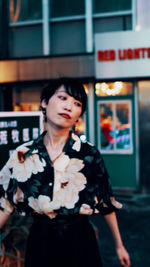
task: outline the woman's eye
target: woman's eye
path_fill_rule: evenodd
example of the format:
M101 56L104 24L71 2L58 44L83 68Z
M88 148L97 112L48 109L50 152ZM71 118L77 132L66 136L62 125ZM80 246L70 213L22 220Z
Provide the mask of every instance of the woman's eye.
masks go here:
M81 107L82 105L83 104L79 102L75 102L75 104L77 107Z
M58 98L62 100L66 100L66 97L61 95L59 95Z

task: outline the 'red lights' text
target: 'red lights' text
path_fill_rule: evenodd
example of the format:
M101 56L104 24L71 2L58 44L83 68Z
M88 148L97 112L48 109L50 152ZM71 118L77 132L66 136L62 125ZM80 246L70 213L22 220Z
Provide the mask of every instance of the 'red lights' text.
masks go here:
M118 51L112 50L114 49L106 50L99 50L97 53L97 57L98 61L115 61L117 59L122 60L126 60L139 59L150 58L150 47L146 48L136 48L130 49L132 48L126 49L118 49Z

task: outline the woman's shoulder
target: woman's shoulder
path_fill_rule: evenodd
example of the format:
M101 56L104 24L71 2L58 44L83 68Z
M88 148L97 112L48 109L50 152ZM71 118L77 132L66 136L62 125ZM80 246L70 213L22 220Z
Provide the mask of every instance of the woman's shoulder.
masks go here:
M28 152L30 150L34 151L38 149L38 148L41 143L41 140L42 142L43 143L42 139L43 141L43 136L44 136L46 132L43 132L43 133L39 135L40 136L36 138L36 139L28 141L28 142L23 143L17 147L16 148L14 151L20 151L24 153Z
M25 151L29 150L31 146L32 146L34 141L32 139L31 141L23 143L17 147L16 148L15 150L17 151L22 150L20 151Z
M25 155L31 148L33 144L33 140L28 142L23 143L17 147L15 148L10 157L11 158L15 155L19 153L20 153Z
M8 157L8 161L5 163L4 168L5 166L9 167L14 165L13 164L17 161L23 162L22 161L22 159L24 159L31 155L32 153L33 155L35 150L34 147L34 141L32 140L33 141L26 142L20 145L13 150L9 158Z
M100 156L101 155L100 152L96 146L89 142L83 142L81 148L82 146L82 150L83 149L88 153L93 154L93 156L96 155L94 156L99 155Z

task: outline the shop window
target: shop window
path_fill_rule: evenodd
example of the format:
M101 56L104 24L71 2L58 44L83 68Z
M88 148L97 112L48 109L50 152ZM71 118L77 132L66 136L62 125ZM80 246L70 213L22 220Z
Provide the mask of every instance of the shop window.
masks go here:
M94 29L94 33L110 32L114 31L118 31L131 30L132 28L132 22L131 15L126 15L124 16L105 17L100 17L94 18L94 23L93 25Z
M51 8L50 6L51 13L51 17L59 17L70 16L79 15L83 15L85 11L84 10L84 2L86 1L82 0L71 1L69 0L50 0L50 2Z
M75 125L75 131L80 138L82 142L83 140L83 142L87 141L86 132L86 115L84 114L83 116L79 118Z
M42 38L42 26L40 25L33 25L29 27L11 27L9 33L10 38L9 39L9 56L12 57L28 57L41 56L43 55Z
M121 11L131 10L131 0L112 0L108 2L109 1L103 0L93 0L93 12L96 13L112 12Z
M40 109L40 104L37 102L32 102L24 103L26 102L22 102L19 104L14 104L13 107L13 111L39 111Z
M22 85L22 88L18 87L14 88L13 91L13 111L39 111L40 109L40 96L43 85L42 84L40 85L36 85L32 87L28 85Z
M98 104L98 125L99 123L98 132L99 147L102 153L122 153L131 154L133 149L132 148L132 132L131 111L131 101L129 100L122 100L118 101L112 100L114 101L99 101Z
M140 1L142 0L137 0L136 3L136 21L137 25L136 26L136 30L149 29L150 25L150 18L149 20L150 12L150 1L144 0Z
M62 54L81 53L85 52L85 31L84 27L85 27L84 21L80 20L78 21L62 22L52 23L51 26L50 30L51 38L51 44L50 51L51 49L51 54Z
M132 83L128 82L116 81L117 82L108 83L104 82L98 83L96 83L95 88L95 92L97 96L114 96L127 95L131 95L132 93L132 87L133 87Z
M37 20L42 18L42 0L9 0L9 4L10 18L10 22L26 21L31 20Z
M113 31L122 31L123 29L123 17L119 16L120 17L100 18L94 18L94 33L110 32Z

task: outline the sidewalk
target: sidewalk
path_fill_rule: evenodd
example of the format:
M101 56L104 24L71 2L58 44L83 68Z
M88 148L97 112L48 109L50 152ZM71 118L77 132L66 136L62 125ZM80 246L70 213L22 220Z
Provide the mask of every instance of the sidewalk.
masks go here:
M131 261L131 267L150 267L150 195L135 195L131 197L116 197L118 201L119 201L123 204L123 208L117 212L117 216L120 230L124 244L130 255ZM98 227L100 240L99 243L101 256L102 258L104 267L120 267L116 254L112 237L110 232L105 222L103 217L101 215L97 215L92 217L92 222Z

